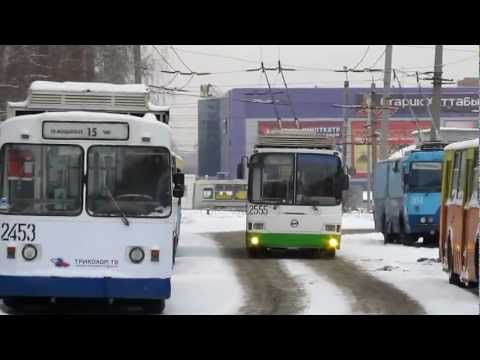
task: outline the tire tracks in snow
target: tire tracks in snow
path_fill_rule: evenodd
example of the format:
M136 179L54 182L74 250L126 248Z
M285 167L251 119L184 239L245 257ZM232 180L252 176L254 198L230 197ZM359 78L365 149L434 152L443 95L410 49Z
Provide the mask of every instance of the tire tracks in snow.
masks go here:
M297 277L289 273L280 263L280 259L294 259L306 265L321 277L327 280L341 290L349 301L352 314L361 314L418 315L426 313L425 309L415 300L393 285L375 277L340 255L333 259L323 259L306 257L301 254L286 254L280 257L271 257L256 259L247 258L244 242L245 232L208 233L207 235L218 243L224 256L232 261L240 281L246 292L248 300L244 306L240 308L239 314L298 314L303 312L308 303L307 294L303 284L299 282Z
M244 242L245 232L225 232L223 233L211 233L205 234L218 243L224 256L230 260L234 266L240 282L245 290L247 299L245 304L240 308L238 314L245 315L289 315L301 313L305 307L306 293L303 287L280 264L279 259L269 258L249 259L246 253Z
M333 259L313 259L304 262L320 275L325 277L342 290L351 302L351 309L353 314L412 315L419 315L426 314L425 310L416 300L411 298L405 293L391 284L378 279L356 265L341 256L337 256Z

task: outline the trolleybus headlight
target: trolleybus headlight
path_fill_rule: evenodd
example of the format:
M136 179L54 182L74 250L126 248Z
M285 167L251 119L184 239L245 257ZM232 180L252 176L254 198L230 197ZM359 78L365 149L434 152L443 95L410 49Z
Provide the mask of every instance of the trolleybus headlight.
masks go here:
M131 249L129 253L129 257L132 262L136 264L140 263L144 260L145 256L145 254L143 250L139 247L135 247Z
M434 218L432 217L428 217L428 221L429 223L433 223L434 222Z
M25 245L23 248L22 253L22 257L27 261L32 261L37 257L38 253L38 252L37 248L33 245Z
M423 225L426 221L426 218L425 217L421 217L420 220L420 221Z
M338 240L334 238L330 238L328 243L330 247L335 248L338 246Z
M254 236L250 238L250 243L253 245L258 245L259 243L259 238L256 236Z

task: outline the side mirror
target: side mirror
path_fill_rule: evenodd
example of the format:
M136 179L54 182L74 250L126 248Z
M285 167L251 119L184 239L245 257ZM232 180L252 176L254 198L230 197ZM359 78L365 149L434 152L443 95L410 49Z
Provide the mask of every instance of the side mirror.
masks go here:
M175 186L173 190L173 197L178 198L182 198L184 195L184 187L179 187Z
M173 190L173 197L178 198L182 198L184 195L185 184L185 180L184 173L180 172L173 174L174 189Z
M180 172L178 172L173 175L173 182L175 186L175 187L180 186L182 186L182 188L185 184L185 178L184 173Z

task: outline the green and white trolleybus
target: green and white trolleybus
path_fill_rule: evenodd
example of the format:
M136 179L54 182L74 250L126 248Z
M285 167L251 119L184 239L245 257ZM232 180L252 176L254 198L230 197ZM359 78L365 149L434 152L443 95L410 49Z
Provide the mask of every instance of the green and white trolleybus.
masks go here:
M332 139L319 137L309 133L283 130L260 137L249 160L246 245L249 257L257 257L267 249L309 249L316 253L320 252L333 258L341 243L342 203L342 191L347 190L349 185L349 179L346 173L341 153L336 150Z

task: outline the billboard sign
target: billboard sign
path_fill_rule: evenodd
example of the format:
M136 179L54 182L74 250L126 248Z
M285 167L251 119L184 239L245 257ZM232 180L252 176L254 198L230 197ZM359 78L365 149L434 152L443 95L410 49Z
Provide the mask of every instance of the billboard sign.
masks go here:
M341 140L342 135L342 131L343 121L315 120L299 120L301 129L307 131L311 131L321 137L333 137ZM258 135L268 135L271 130L278 129L278 125L277 121L270 121L258 121ZM296 128L295 122L292 120L287 121L282 121L282 128L288 129L292 129Z
M428 108L432 105L432 94L418 93L391 94L387 105L397 108L391 112L397 116L410 116L412 110L416 116L429 116ZM471 114L473 110L478 109L480 103L479 94L471 92L470 93L442 94L440 102L441 106L441 112L445 115L451 113L452 115L460 113ZM357 93L355 96L355 105L360 105L365 104L367 93ZM374 104L379 105L383 105L382 93L375 93L374 98ZM362 116L366 115L361 110L351 114L354 116Z

